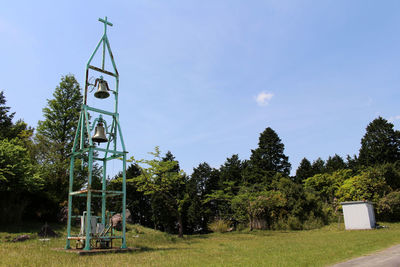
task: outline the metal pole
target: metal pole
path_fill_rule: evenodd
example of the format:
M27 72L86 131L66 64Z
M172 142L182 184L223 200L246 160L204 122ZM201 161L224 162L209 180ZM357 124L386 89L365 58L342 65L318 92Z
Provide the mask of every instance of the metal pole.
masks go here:
M89 173L88 173L87 202L86 208L87 212L86 219L86 233L85 246L84 250L90 250L91 232L91 187L92 179L93 151L93 147L89 147L89 164L88 168Z
M70 242L69 238L71 235L71 226L72 206L72 197L71 193L73 189L74 164L75 158L74 156L71 156L70 169L69 185L68 204L68 209L67 228L67 238L66 245L65 249L70 249Z
M106 173L106 169L107 161L105 158L103 161L103 169L102 186L102 223L105 227L105 223L106 217L105 219L106 207Z
M122 213L122 226L123 236L121 248L127 248L126 241L126 153L124 153L123 158L123 179L122 188L123 194Z

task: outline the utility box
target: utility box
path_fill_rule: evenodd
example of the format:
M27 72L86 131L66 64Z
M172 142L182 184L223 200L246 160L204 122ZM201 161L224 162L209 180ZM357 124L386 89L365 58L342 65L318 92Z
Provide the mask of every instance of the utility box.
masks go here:
M370 229L375 228L375 224L376 224L374 211L372 202L360 201L351 201L349 202L345 202L339 203L342 205L344 217L345 229L348 230L353 230Z

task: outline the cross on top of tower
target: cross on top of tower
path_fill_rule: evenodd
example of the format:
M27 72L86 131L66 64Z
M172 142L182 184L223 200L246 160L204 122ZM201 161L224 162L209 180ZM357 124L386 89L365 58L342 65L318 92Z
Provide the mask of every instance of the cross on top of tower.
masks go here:
M98 20L103 23L104 23L104 34L106 34L107 26L107 25L112 26L113 26L113 24L107 20L107 16L105 16L105 19L99 18Z

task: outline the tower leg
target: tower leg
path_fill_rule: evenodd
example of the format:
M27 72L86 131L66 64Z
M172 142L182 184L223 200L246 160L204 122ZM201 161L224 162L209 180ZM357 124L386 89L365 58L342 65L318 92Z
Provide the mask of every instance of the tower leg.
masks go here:
M106 219L105 217L106 209L106 192L105 194L106 186L106 168L107 160L103 160L103 169L102 186L102 216L101 221L104 226L105 226L106 222L105 223Z
M121 248L127 248L126 241L126 155L124 152L123 159L123 181L122 186L123 194L122 213L122 226L123 236Z
M88 170L88 183L87 202L87 206L86 211L87 209L86 224L86 234L85 245L84 250L90 250L91 232L91 189L92 177L93 153L93 149L91 146L89 150Z
M75 157L71 155L70 170L69 188L68 201L68 208L67 227L67 239L65 249L70 249L70 240L68 239L71 235L71 226L72 206L72 197L71 193L73 189L73 183L74 169L74 165Z

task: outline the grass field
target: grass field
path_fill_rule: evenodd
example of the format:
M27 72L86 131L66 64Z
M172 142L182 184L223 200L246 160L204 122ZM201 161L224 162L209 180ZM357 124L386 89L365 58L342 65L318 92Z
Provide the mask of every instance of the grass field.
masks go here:
M45 242L39 240L36 234L40 229L40 225L11 226L7 229L0 229L0 266L325 266L358 256L364 255L400 243L400 223L393 224L385 223L389 228L375 230L355 231L344 231L342 225L333 224L317 230L303 231L246 231L218 234L187 236L183 239L136 225L129 225L127 236L128 247L139 248L133 252L124 254L111 254L84 256L53 250L65 247L65 228L61 226L53 226L62 237ZM32 235L32 239L24 242L6 242L7 236L12 238L22 234Z

